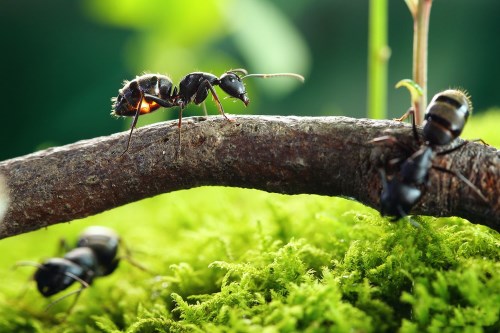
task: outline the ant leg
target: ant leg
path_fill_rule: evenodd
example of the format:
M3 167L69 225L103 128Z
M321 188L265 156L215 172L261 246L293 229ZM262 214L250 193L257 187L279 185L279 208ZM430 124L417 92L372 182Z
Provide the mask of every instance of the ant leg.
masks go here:
M415 119L415 112L413 108L414 107L410 107L408 111L405 113L399 118L394 118L393 120L401 122L408 118L409 117L411 117L412 123L412 129L415 140L420 144L421 142L418 136Z
M203 83L210 91L214 99L219 111L226 119L227 120L231 122L234 122L234 120L227 117L223 109L223 107L221 103L215 90L208 80L205 80ZM204 86L200 86L201 89Z
M387 135L379 137L377 137L367 142L377 144L385 142L389 142L389 143L398 145L399 147L400 148L409 154L413 153L412 152L412 150L407 146L401 143L398 139L393 136Z
M480 142L488 146L488 144L481 139L475 139L473 140L466 140L455 147L444 151L438 152L437 155L441 155L439 156L445 155L460 149L464 147L466 145L472 142Z
M488 143L483 140L479 138L480 139L467 140L470 142L480 142L484 145L486 146L490 146Z
M140 115L141 106L144 98L144 96L141 92L141 97L138 104L135 116L131 125L130 132L125 151L120 155L120 157L124 155L128 150L130 145L133 129L134 129L137 123L139 115Z
M440 155L440 156L448 154L458 150L462 148L470 142L471 141L464 141L455 147L444 151L439 152L435 155Z
M162 99L152 95L148 94L144 94L144 98L150 101L156 102L156 103L165 108L170 108L175 106L173 102L168 100ZM179 153L180 151L181 134L181 130L182 116L183 107L182 105L179 114L179 119L178 126L179 132L178 136L179 136L178 140L179 144Z
M385 136L377 137L367 142L372 143L380 143L388 141L389 142L392 144L396 144L402 148L406 149L407 147L399 142L394 136L387 135L383 135Z
M406 216L406 219L407 217L409 223L414 227L417 228L421 228L421 227L420 223L419 223L411 218L411 216Z
M165 100L153 95L147 94L145 94L143 95L144 99L147 99L147 101L151 101L155 102L161 106L165 108L169 108L175 106L173 103L168 100Z
M68 310L69 314L75 305L82 291L87 288L90 287L89 283L88 283L77 276L69 272L65 272L64 274L72 278L77 281L81 284L81 288L79 289L62 296L49 304L45 309L46 312L56 304L65 299L75 294L77 294L72 304Z
M182 115L184 107L185 106L181 105L179 111L178 128L178 152L179 156L181 152L181 133L182 119Z
M202 102L202 107L204 112L204 116L207 117L208 115L205 101Z
M378 137L367 142L377 144L382 143L386 141L389 141L390 143L398 145L401 148L409 153L408 148L399 142L395 137L385 135L387 136L384 136ZM397 164L403 160L402 158L393 158L395 159L391 159L388 163L389 165L393 166Z
M126 245L122 239L120 239L120 243L125 252L126 253L118 258L123 259L125 260L133 266L145 272L152 273L149 269L144 266L133 259L132 252L128 246L126 246Z
M414 116L414 111L412 107L410 107L407 112L406 112L399 118L393 118L394 121L398 121L401 122L407 119L410 115L413 116Z
M27 293L30 287L30 285L34 279L34 275L32 275L28 277L28 278L22 289L15 299L19 301L24 298L24 297ZM13 268L14 269L20 266L23 266L23 264L17 263L16 264Z
M86 286L82 286L80 289L73 291L59 298L52 302L46 307L44 311L46 312L51 309L54 305L67 298L75 294L76 294L75 298L71 305L67 310L68 314L71 312L77 301L82 291L87 288Z
M471 188L484 202L488 204L489 202L488 200L476 186L468 179L459 172L451 170L441 167L433 165L432 164L432 168L433 168L440 171L454 175Z
M386 172L384 168L380 168L378 169L381 180L382 189L380 195L382 196L383 193L387 191L388 187L388 180ZM386 211L385 213L384 205L382 204L382 200L380 200L380 210L381 216L385 216Z
M28 261L17 261L12 267L13 270L19 268L17 267L25 266L37 267L39 270L42 265L39 263ZM27 292L29 288L29 284L33 281L34 281L34 275L31 275L28 279L23 289L20 293L16 298L18 300L22 299L25 295Z
M66 239L62 238L59 240L59 244L58 249L56 253L56 256L60 256L62 257L64 253L68 252L72 249L71 248Z
M412 120L412 129L414 137L418 144L421 144L420 138L419 138L417 130L415 116L415 111L411 107L410 110L408 111L411 116Z
M402 208L402 207L398 205L396 208L396 209L399 214L399 215L389 218L389 221L392 222L396 222L402 220L400 219L405 219L409 216L408 215ZM384 216L383 214L382 216Z

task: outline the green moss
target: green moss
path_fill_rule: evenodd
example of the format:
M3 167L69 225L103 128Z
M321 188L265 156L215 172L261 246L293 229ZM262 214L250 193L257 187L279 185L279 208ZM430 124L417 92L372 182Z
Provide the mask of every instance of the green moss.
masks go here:
M0 296L0 332L231 332L352 332L400 331L405 332L434 331L499 331L500 325L498 305L500 301L500 234L489 229L458 218L441 219L426 217L414 218L422 226L417 228L407 222L391 223L379 216L378 212L350 200L307 195L288 196L232 188L199 188L160 196L129 205L89 218L1 241ZM48 311L43 311L49 301L42 298L28 279L33 268L9 269L18 260L39 260L55 255L59 239L63 237L73 240L86 225L106 225L117 229L134 253L134 258L156 274L142 272L124 261L113 275L96 280L93 286L84 291L70 316L66 311L72 299L63 301Z
M372 332L389 331L412 332L500 332L500 234L483 226L474 225L460 218L415 217L418 228L406 222L390 223L373 210L353 201L309 195L288 196L234 188L206 187L158 196L84 219L0 241L0 332L265 332ZM134 258L154 273L143 272L125 262L110 276L98 279L91 287L83 292L71 314L67 313L71 298L57 304L48 311L43 310L51 302L40 296L30 278L34 268L11 269L16 262L23 260L39 261L56 255L61 237L73 242L81 230L89 225L105 225L116 229L134 253ZM497 125L498 109L472 117L463 137L482 138L491 145L500 147Z

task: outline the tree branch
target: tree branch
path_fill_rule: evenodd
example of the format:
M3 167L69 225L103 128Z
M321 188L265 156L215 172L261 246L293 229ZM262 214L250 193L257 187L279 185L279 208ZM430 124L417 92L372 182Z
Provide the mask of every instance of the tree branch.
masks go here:
M415 146L410 125L392 121L380 121L342 117L322 117L234 116L235 122L229 122L221 117L187 118L182 129L182 151L178 154L176 121L159 123L141 128L134 132L130 150L121 157L129 132L125 132L49 149L0 163L0 173L5 176L10 192L10 205L0 229L0 239L54 224L88 216L131 202L166 192L206 185L216 185L251 188L290 194L306 193L350 197L370 206L378 208L381 184L378 168L392 158L408 156L400 146L388 143L372 144L369 140L390 133L402 143ZM490 201L487 205L467 186L451 174L432 170L430 174L430 184L412 213L439 216L460 216L500 231L500 152L494 148L475 143L471 143L456 152L435 158L434 165L458 171L473 182Z

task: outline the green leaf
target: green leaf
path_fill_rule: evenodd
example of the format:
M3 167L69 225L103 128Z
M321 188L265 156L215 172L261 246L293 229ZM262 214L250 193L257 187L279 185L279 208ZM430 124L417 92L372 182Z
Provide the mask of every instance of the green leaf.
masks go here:
M411 95L411 104L414 105L414 104L419 98L423 94L423 90L417 83L410 79L404 79L400 81L395 85L396 88L405 87L407 88Z

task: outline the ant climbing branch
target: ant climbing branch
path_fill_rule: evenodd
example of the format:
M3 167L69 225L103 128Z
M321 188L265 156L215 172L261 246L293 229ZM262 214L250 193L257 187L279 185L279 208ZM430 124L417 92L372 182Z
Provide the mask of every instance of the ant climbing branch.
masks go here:
M216 185L260 189L265 191L292 194L304 193L350 197L375 208L379 208L382 183L379 171L382 161L406 160L409 154L402 147L418 148L413 135L411 125L393 121L329 117L230 116L236 121L230 122L219 116L186 118L183 126L182 153L177 155L178 140L177 121L164 122L142 127L135 131L134 142L127 154L121 156L129 131L49 149L0 163L0 174L4 175L10 190L10 205L0 228L0 239L59 223L81 218L161 193L207 185ZM464 176L485 196L487 202L456 176L447 172L429 172L429 183L419 201L412 208L412 215L459 216L500 231L500 154L497 149L477 143L470 143L449 154L435 156L432 160L433 167L451 170ZM368 139L385 136L393 136L400 144L372 144ZM464 141L458 138L452 145L458 145ZM443 145L443 151L453 148ZM389 174L397 171L387 169Z
M400 165L400 170L389 179L382 167L380 171L382 179L382 188L380 200L381 206L381 214L393 216L393 220L396 221L407 216L420 199L427 187L431 186L429 181L431 169L446 172L456 177L469 187L488 205L488 200L474 184L458 172L438 166L433 166L433 161L437 155L443 156L462 149L470 141L465 141L451 148L438 151L438 147L448 146L452 145L462 132L472 109L472 105L468 96L463 91L451 89L436 94L426 110L422 132L422 136L419 136L416 125L414 109L410 109L404 116L396 120L400 121L409 116L412 120L412 128L415 144L419 145L418 149L411 150L411 148L399 143L396 138L389 136L382 136L369 141L376 144L386 141L396 143L405 150L411 152ZM395 165L394 160L389 163ZM473 141L483 141L479 139Z

